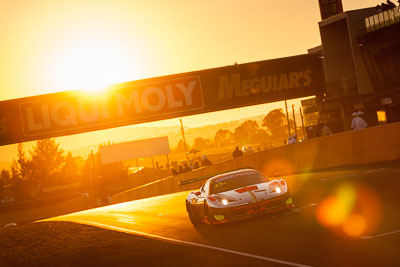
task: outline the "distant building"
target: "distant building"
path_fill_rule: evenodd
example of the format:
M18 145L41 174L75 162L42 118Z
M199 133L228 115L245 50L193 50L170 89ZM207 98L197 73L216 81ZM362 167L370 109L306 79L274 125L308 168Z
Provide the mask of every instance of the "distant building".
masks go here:
M319 56L323 64L325 79L325 87L322 94L317 96L314 100L302 101L306 124L311 125L326 122L333 132L349 130L352 118L351 114L355 111L362 110L366 121L371 126L380 124L400 121L400 17L399 6L389 11L381 12L374 7L364 9L349 11L332 16L319 22L322 45L308 50L308 53Z

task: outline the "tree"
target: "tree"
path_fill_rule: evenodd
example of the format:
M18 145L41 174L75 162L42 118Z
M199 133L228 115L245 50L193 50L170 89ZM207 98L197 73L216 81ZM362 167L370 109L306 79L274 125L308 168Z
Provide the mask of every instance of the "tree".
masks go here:
M236 128L233 135L234 135L234 139L236 143L236 144L241 145L245 144L252 143L256 134L259 129L259 127L256 121L252 120L248 120L244 122L240 125L240 126Z
M282 110L283 109L275 109L271 111L264 117L262 126L266 126L268 130L274 138L278 138L285 137L288 135L286 117Z
M197 137L196 139L195 137L192 147L193 149L197 149L200 150L210 148L212 146L211 141L210 139L206 139L201 137Z
M26 155L23 149L23 144L18 144L18 159L13 161L11 169L12 182L15 184L27 183L36 184L50 184L67 180L78 175L78 168L70 152L65 158L64 151L55 141L55 139L42 139L44 140L39 140L30 152L30 158Z
M216 146L223 147L228 145L232 143L233 134L231 131L223 129L221 129L217 131L214 138L214 143Z
M10 186L11 184L11 176L10 171L4 169L1 171L0 182L0 188L4 188Z
M72 156L71 152L69 151L66 156L64 162L65 162L63 166L62 167L61 173L61 177L70 180L77 177L80 173L79 167L78 160Z
M184 143L182 139L180 139L176 147L175 148L175 152L185 152L185 147ZM187 149L189 150L189 148L187 145Z
M245 128L242 126L238 126L240 127L235 128L233 135L234 136L234 140L237 145L242 146L242 144L243 144L247 142L247 138Z
M253 138L252 142L250 143L265 143L270 139L271 135L272 134L267 133L267 131L263 129L258 129L256 133Z
M31 174L31 170L29 162L23 148L23 144L19 143L17 147L18 158L17 160L13 160L11 167L11 173L12 183L13 185L17 185L23 183L24 181L28 181Z
M31 153L32 177L30 177L34 182L39 183L47 183L51 182L55 180L59 180L62 176L62 171L65 164L65 160L64 151L59 144L56 144L55 139L44 139L42 140L38 140L36 145L33 149Z

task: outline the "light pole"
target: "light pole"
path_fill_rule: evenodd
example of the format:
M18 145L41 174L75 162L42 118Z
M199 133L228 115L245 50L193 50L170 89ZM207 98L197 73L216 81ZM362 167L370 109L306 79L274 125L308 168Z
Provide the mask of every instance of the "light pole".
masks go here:
M95 195L96 193L96 189L95 174L95 162L94 158L93 147L90 147L92 162L92 177L93 189Z
M189 161L187 149L185 137L184 130L183 126L182 119L180 119L181 129L181 131L183 139L184 146L186 159L189 165Z
M300 106L299 109L301 117L302 124L303 136L303 140L307 139L306 138L306 134L304 122L302 109Z
M285 104L286 114L287 119L288 133L289 137L291 135L290 126L289 117L287 105L287 100L285 100Z
M293 119L294 123L294 134L296 135L296 139L298 138L297 135L297 128L295 115L295 111L294 106L296 105L292 104Z

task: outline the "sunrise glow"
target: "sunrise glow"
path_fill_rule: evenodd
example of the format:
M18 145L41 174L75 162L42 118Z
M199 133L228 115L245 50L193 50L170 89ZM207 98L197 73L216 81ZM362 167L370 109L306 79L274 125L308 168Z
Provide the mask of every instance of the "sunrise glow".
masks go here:
M106 86L119 81L123 81L123 77L127 75L127 67L124 59L124 55L128 51L124 51L119 44L103 38L90 37L82 41L78 42L69 46L59 48L54 50L54 57L50 60L52 67L49 75L65 88L85 90L91 92L96 92L104 90Z

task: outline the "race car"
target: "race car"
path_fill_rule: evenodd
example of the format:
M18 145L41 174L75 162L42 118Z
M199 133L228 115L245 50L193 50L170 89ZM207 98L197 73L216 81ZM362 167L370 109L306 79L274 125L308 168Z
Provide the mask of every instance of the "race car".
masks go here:
M190 221L194 224L203 222L207 222L212 225L239 220L262 214L271 213L291 209L294 205L285 180L281 179L270 180L259 172L253 169L243 169L222 174L209 178L201 187L199 191L190 192L186 200L186 207Z

